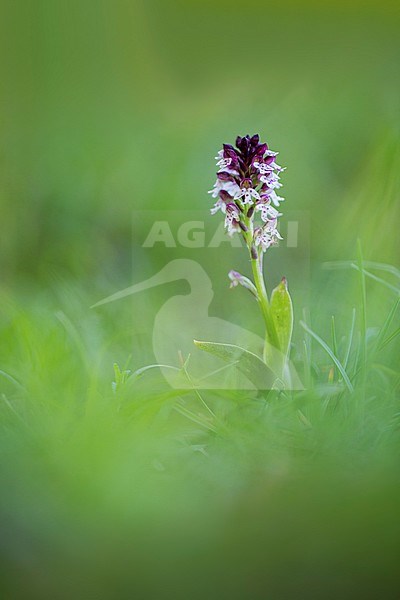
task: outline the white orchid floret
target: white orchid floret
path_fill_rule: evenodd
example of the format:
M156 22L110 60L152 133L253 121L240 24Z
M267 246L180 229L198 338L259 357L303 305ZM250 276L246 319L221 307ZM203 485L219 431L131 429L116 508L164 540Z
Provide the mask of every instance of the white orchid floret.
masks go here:
M273 172L274 168L270 165L272 164L268 164L258 161L256 161L253 163L255 168L258 170L261 175L264 175L268 173Z
M276 220L272 221L268 221L263 227L259 228L256 232L255 239L255 245L261 247L262 251L264 252L270 247L277 244L279 240L283 239L278 230L277 229L277 221Z
M221 211L221 212L225 214L226 210L226 206L224 201L223 201L220 197L211 209L210 208L210 212L212 215L216 214L220 209Z
M225 226L229 235L231 235L240 229L239 222L240 217L239 213L239 209L237 207L233 202L230 202L225 205Z
M224 168L219 170L218 173L223 173L236 177L238 174L237 170L232 168L226 167ZM234 183L231 181L229 181L225 183Z
M279 207L280 203L285 200L284 199L283 197L278 196L274 190L272 190L268 195L268 197L276 207Z
M221 182L218 180L217 180L212 189L207 192L207 193L212 195L213 198L217 198L221 189L222 189Z
M227 225L227 229L226 230L229 237L231 237L236 233L240 232L240 227L238 223L234 221Z
M212 195L213 198L217 198L221 190L225 191L232 196L236 196L235 195L240 189L238 185L234 182L230 181L224 181L217 179L212 190L209 190L208 193Z
M271 164L270 162L270 166L272 166L274 170L279 171L277 172L282 172L286 170L286 167L283 167L279 165L274 161Z
M239 222L239 210L234 203L230 203L226 205L225 210L226 215L225 220L225 224L226 224L235 220Z
M263 175L260 177L260 181L267 184L269 188L274 189L278 189L282 187L282 183L280 183L280 179L278 175L273 172L271 172L267 175Z
M232 159L230 158L220 158L222 159L218 160L217 165L221 170L225 170L231 165L232 161Z
M256 200L260 200L260 196L258 192L253 188L249 187L242 187L244 188L239 188L239 189L234 196L234 199L239 199L241 200L243 205L252 205L253 203L253 199Z
M261 219L265 222L270 221L274 221L283 214L278 211L271 205L269 200L265 202L257 203L256 210L261 212Z
M223 183L225 183L225 184L222 189L226 191L228 193L233 197L235 197L236 193L240 190L240 188L237 183L228 181Z
M233 174L237 174L237 173L236 169L229 169L230 166L233 165L234 161L233 161L232 157L226 157L224 153L224 150L220 150L215 158L216 162L217 160L216 166L222 171L226 171Z

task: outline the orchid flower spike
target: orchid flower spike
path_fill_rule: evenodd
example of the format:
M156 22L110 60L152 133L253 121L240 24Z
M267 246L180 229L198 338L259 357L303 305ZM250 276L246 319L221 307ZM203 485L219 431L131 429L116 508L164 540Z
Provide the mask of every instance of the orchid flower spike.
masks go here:
M277 152L270 150L267 143L261 143L258 135L237 137L235 146L226 143L216 156L218 170L216 183L210 193L215 202L211 210L211 214L222 213L226 232L230 236L239 235L244 241L251 266L253 280L235 270L229 271L230 288L241 286L249 290L255 298L261 310L265 325L266 332L263 356L264 362L278 374L279 380L285 379L285 370L290 347L293 323L293 312L291 299L285 281L273 289L270 298L264 273L263 260L265 253L278 244L283 239L279 231L278 223L281 216L281 204L285 199L276 193L282 186L280 178L285 168L276 163Z
M232 235L236 233L243 235L249 247L258 250L253 250L253 254L257 251L265 252L282 238L277 228L278 218L283 215L277 209L284 199L276 194L276 190L282 187L280 180L280 174L284 169L275 162L278 153L270 150L266 143L261 143L258 135L241 137L237 137L235 147L229 144L223 144L223 148L218 153L216 157L218 170L216 183L209 193L217 200L211 210L211 214L215 214L220 211L225 215L225 227L228 234ZM255 221L258 215L262 220L258 226Z

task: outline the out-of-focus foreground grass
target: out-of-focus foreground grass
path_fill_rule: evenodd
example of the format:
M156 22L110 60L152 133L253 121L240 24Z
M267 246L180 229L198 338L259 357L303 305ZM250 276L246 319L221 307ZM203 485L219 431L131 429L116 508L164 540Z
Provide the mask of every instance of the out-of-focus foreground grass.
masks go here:
M322 270L324 261L356 260L356 238L360 238L365 260L398 266L399 178L398 115L398 15L391 3L296 3L178 2L9 2L2 0L1 186L0 450L1 594L3 598L338 598L397 598L396 557L399 549L398 504L399 347L398 312L393 311L389 328L381 331L399 293L397 272L372 271L390 286L366 276L367 330L364 325L360 274L355 270ZM176 395L156 372L131 379L113 394L113 362L132 370L152 361L150 339L142 335L142 312L129 317L125 304L95 312L88 307L102 297L132 283L132 221L139 210L210 209L206 193L214 179L213 158L222 141L257 131L280 151L285 172L285 208L309 212L311 268L306 322L331 345L331 315L335 316L337 354L345 361L354 307L357 314L347 368L354 392L350 392L327 353L298 326L303 307L297 304L294 358L308 389L298 394L205 394L217 419L210 419L196 394ZM156 290L143 308L147 316L166 299L166 292ZM249 316L253 328L259 317Z

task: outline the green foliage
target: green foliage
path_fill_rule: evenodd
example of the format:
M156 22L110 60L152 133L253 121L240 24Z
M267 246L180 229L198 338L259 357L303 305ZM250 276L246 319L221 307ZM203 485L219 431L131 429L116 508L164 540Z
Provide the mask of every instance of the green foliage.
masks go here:
M44 597L123 597L126 586L140 596L159 596L166 581L174 590L178 580L186 595L193 579L218 564L218 582L211 588L200 577L199 594L219 598L230 588L230 597L244 598L243 569L250 570L267 558L260 581L271 586L276 596L292 595L292 588L275 575L285 572L287 562L296 559L302 574L290 572L296 584L295 598L319 564L318 594L324 597L327 582L336 581L335 575L354 563L354 551L368 567L369 578L352 574L353 584L336 582L337 593L350 589L352 596L385 590L390 598L397 566L393 530L399 498L397 475L399 443L398 299L389 303L386 315L381 312L382 298L393 291L382 285L377 308L367 294L368 314L381 314L373 335L366 335L366 387L359 376L362 361L360 329L357 311L335 319L332 347L306 323L297 331L292 350L294 364L307 383L306 390L214 391L169 389L157 365L144 365L139 352L122 338L111 339L121 319L120 311L94 319L89 296L74 303L66 295L55 315L43 300L39 308L24 309L21 304L3 296L1 326L0 469L3 485L0 513L10 515L2 538L9 542L3 563L11 567L3 575L3 589L18 597ZM197 346L239 366L256 383L268 381L269 371L258 357L235 347L197 342ZM34 557L37 572L47 573L45 583L21 566L21 555ZM12 573L17 563L25 575L18 594ZM191 379L190 360L175 369ZM59 581L68 576L68 591L59 593ZM238 564L237 547L246 548ZM330 275L337 286L341 272ZM181 568L185 568L187 583L181 581ZM15 544L16 535L22 536L21 546ZM311 307L314 319L322 315ZM368 544L373 531L375 546ZM154 522L158 526L149 539ZM256 585L251 596L258 597Z
M118 364L114 362L113 368L114 366L114 371L115 379L112 383L112 388L115 393L118 393L126 384L131 374L131 371L126 369L121 370Z
M280 349L285 357L288 356L289 352L293 329L293 308L291 298L288 291L286 279L284 278L272 292L270 301L271 311L275 324L275 328L278 336Z
M247 377L249 381L253 383L257 389L268 389L274 386L276 375L265 363L262 359L253 353L236 345L194 340L194 344L200 349L210 353L220 358L237 369Z

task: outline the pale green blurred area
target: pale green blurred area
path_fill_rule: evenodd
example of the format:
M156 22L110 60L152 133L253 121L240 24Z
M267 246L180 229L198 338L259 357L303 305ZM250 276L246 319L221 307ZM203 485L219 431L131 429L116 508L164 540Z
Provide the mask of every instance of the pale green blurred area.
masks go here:
M233 142L237 134L260 132L288 168L284 175L285 210L308 211L311 221L310 248L312 272L309 309L313 325L328 341L331 314L335 314L340 353L350 326L352 307L361 304L357 273L322 271L322 261L355 259L357 238L361 239L365 259L399 265L399 15L395 2L357 2L163 1L0 1L0 136L1 322L0 365L12 378L1 378L1 472L4 483L0 501L2 570L0 592L6 598L188 598L355 599L397 598L398 506L396 387L389 387L398 370L398 344L388 345L381 360L387 371L375 378L365 415L351 401L344 411L324 407L316 392L293 402L272 402L263 408L255 398L213 401L228 429L209 434L175 413L160 376L146 385L132 383L117 402L111 391L113 360L134 369L153 360L149 339L142 331L173 288L136 299L134 324L130 305L111 306L108 312L90 311L90 304L132 282L132 222L138 210L210 210L209 190L215 179L214 157L222 142ZM368 281L368 326L380 326L395 297L393 292ZM257 327L257 314L233 314L248 303L238 289L224 307L234 320ZM294 291L297 340L302 334L297 321L303 308ZM328 381L330 362L323 353L320 380Z

